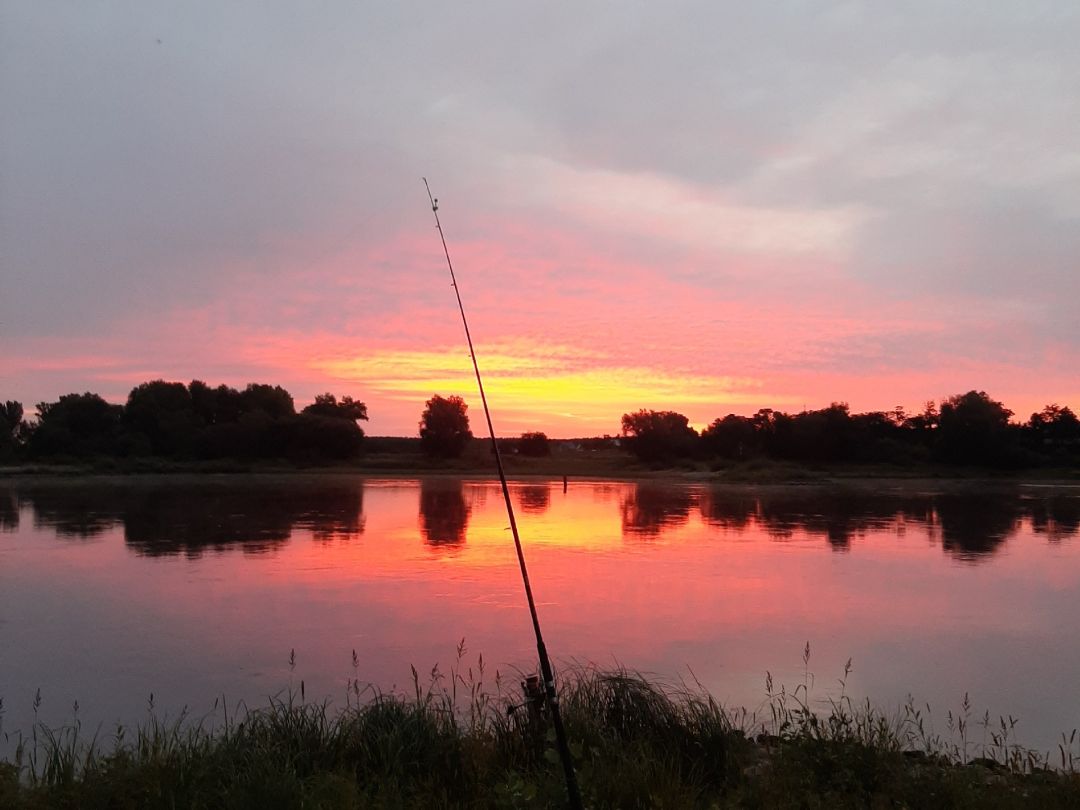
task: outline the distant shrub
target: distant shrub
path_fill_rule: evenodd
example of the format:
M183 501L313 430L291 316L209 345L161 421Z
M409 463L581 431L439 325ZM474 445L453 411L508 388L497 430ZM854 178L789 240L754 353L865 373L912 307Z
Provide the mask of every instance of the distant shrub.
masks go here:
M549 456L551 452L548 438L544 432L525 432L521 436L518 442L518 453L523 456L538 457Z

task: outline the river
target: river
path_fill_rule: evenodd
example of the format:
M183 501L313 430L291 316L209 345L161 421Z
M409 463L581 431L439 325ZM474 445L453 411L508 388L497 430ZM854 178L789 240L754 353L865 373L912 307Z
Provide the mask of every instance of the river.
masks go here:
M814 701L835 697L848 659L847 693L889 710L912 696L941 730L969 693L974 715L1014 715L1021 743L1053 750L1061 732L1080 727L1080 488L996 484L944 485L928 482L866 482L844 486L717 487L690 482L569 481L514 482L511 487L548 647L561 666L585 663L632 668L669 681L697 680L725 704L754 709L762 704L767 670L778 685L811 682ZM303 682L307 697L342 704L353 680L381 689L411 688L410 664L427 678L433 666L478 668L482 653L489 684L497 671L509 685L533 666L535 648L498 483L470 479L378 480L349 476L186 476L156 479L22 480L0 485L0 732L28 731L36 718L54 726L77 718L90 728L137 722L153 711L173 718L185 705L195 717L211 713L215 700L256 705Z

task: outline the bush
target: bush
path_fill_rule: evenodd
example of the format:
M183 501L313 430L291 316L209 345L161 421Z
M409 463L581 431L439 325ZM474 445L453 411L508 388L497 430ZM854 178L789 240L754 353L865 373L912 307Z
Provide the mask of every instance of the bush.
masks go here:
M518 442L518 454L531 457L540 457L549 456L551 452L548 438L544 432L527 432L522 434Z

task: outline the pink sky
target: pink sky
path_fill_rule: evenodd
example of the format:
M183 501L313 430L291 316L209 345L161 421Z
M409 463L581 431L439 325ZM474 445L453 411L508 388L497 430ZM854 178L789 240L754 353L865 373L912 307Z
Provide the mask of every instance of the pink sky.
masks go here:
M86 7L60 14L33 3L12 3L0 81L0 165L6 182L0 201L0 398L32 403L87 389L121 402L134 384L153 378L283 384L302 406L324 390L366 401L372 434L412 434L426 398L454 393L479 406L453 295L420 176L430 177L440 209L500 433L541 429L557 437L617 433L621 413L640 408L678 409L699 427L728 412L814 408L845 400L855 410L887 409L981 388L1023 417L1052 401L1080 408L1080 281L1080 63L1074 47L1080 16L1068 2L995 12L978 21L934 4L903 14L828 5L783 15L760 9L733 19L711 4L670 11L582 12L575 6L514 14L502 7L377 11L348 3L317 19L300 18L286 8Z

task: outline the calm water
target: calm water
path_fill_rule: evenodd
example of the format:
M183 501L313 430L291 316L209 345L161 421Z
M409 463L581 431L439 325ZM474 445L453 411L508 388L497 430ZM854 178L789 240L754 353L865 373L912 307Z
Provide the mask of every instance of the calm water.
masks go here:
M574 481L515 484L513 493L549 647L558 658L627 666L668 677L694 675L724 702L754 708L762 702L765 671L789 686L803 681L802 648L809 641L818 697L831 694L849 656L854 661L848 690L890 708L910 695L930 705L943 731L946 709L957 709L966 691L977 709L1019 716L1022 742L1049 749L1062 731L1080 726L1080 489L1018 487L947 492L885 485L850 489L808 487L713 489L707 486ZM481 651L490 669L529 668L535 651L500 493L491 481L298 478L264 479L0 485L0 689L4 732L31 726L36 689L43 697L39 717L54 724L71 718L74 701L85 724L139 720L152 692L158 712L209 711L216 696L256 703L304 679L308 695L344 702L346 683L355 676L385 688L408 683L410 666L448 668L463 637L471 664Z

